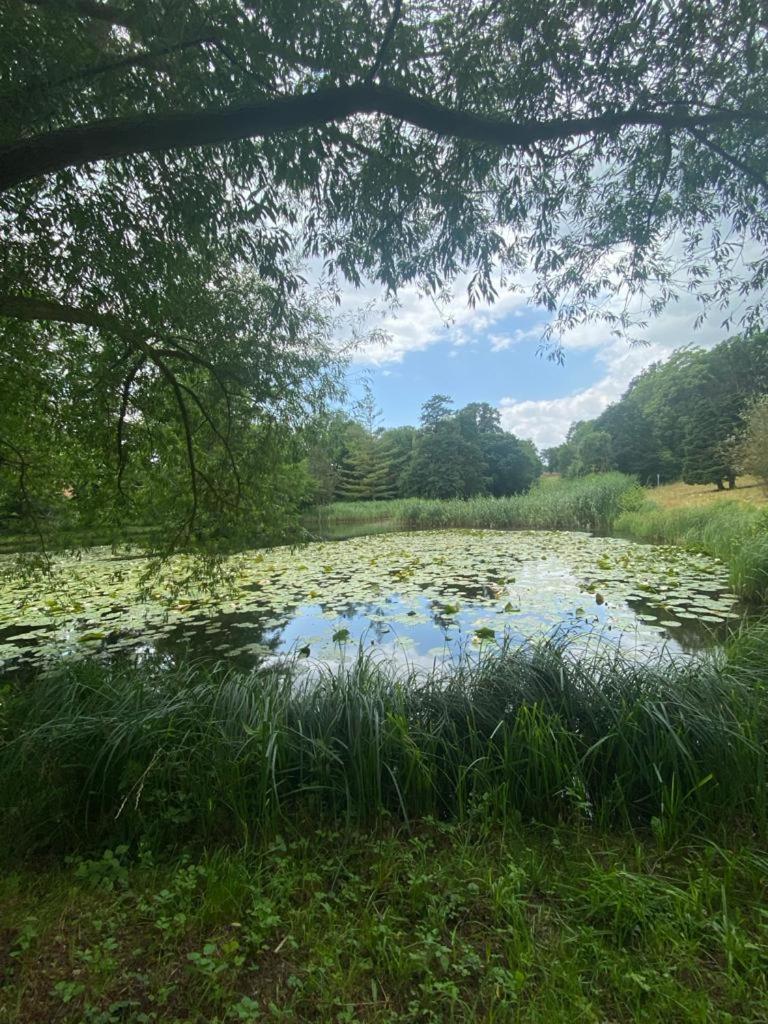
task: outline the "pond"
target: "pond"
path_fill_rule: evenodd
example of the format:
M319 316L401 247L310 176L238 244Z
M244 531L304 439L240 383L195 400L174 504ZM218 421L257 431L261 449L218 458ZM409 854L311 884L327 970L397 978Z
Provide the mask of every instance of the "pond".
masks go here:
M288 651L322 662L335 662L363 647L422 666L488 649L490 645L557 633L585 646L606 641L642 658L663 645L680 656L714 643L740 614L736 596L728 591L726 566L710 558L671 547L650 546L575 532L448 530L387 534L237 554L225 561L226 581L215 594L198 587L191 558L176 556L147 578L148 561L134 552L97 549L56 560L53 576L22 579L8 575L0 601L0 665L5 671L33 669L62 657L162 654L174 658L184 654L249 667Z

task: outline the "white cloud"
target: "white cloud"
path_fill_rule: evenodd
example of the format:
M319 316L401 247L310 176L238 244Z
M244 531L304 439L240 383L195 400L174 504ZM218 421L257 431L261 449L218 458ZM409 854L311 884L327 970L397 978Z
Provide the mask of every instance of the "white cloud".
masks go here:
M442 301L423 295L414 286L404 288L398 293L397 304L383 302L377 289L371 286L355 289L345 289L342 293L341 313L353 316L355 310L373 304L365 320L365 329L377 332L372 340L359 345L352 353L352 362L378 367L402 361L407 354L423 350L442 342L447 342L456 347L475 343L487 337L487 332L494 324L527 306L526 294L516 292L504 292L491 307L469 307L466 296L466 280L459 280L450 299Z
M537 342L541 339L545 324L540 323L526 330L519 328L503 333L489 333L488 338L491 352L499 352L510 348L523 342ZM520 315L522 311L516 309L514 316Z
M360 289L346 288L341 292L341 310L352 316L354 309L371 304L364 328L377 332L371 341L358 346L352 354L353 363L363 366L381 368L402 362L409 353L422 351L442 342L451 345L448 355L455 357L462 346L473 346L488 357L488 374L494 374L493 355L522 344L535 345L542 337L548 315L528 303L533 275L527 271L517 279L519 290L502 292L492 307L468 307L466 295L467 277L457 281L452 297L440 304L411 286L400 290L397 305L383 303L379 286L367 285ZM677 348L689 343L709 348L727 336L721 325L727 311L712 314L706 323L696 330L695 321L702 309L693 296L684 292L678 301L669 305L659 316L650 320L642 333L648 345L632 347L626 340L615 338L606 324L596 321L580 324L560 338L567 364L569 351L594 352L597 381L580 391L542 400L529 400L524 394L506 396L498 403L505 427L543 447L561 442L573 421L595 417L622 394L633 377L652 362L666 358ZM621 312L622 300L618 295L607 305L615 313ZM629 305L632 312L641 314L640 300ZM524 318L525 327L512 327L513 320Z

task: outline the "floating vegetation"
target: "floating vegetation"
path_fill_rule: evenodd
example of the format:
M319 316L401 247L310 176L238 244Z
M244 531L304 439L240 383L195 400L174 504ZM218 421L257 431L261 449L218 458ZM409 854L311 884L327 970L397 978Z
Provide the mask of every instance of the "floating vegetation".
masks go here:
M66 655L152 651L178 653L192 648L195 653L252 664L270 654L304 646L320 660L337 660L342 646L353 643L423 659L454 657L464 646L566 631L586 639L595 633L645 650L675 636L678 650L702 646L709 629L738 616L735 596L728 591L728 569L712 558L672 547L655 547L574 532L455 530L393 534L244 553L228 558L218 591L211 594L196 578L189 558L177 556L147 578L148 561L142 557L118 558L105 548L57 559L52 577L9 578L0 599L0 665L36 665Z

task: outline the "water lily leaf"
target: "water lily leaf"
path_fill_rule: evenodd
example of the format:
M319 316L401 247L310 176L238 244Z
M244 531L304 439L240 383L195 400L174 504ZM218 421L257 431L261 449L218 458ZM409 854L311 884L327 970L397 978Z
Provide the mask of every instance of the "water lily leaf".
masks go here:
M475 630L475 637L480 640L492 640L496 638L495 630L489 627L485 626Z

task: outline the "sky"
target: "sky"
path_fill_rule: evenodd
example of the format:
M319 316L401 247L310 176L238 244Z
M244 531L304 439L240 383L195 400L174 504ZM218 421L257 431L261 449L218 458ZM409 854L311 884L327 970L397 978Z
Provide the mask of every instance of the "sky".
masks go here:
M472 401L485 402L499 408L504 428L533 441L540 449L562 442L572 421L593 418L622 395L631 379L646 366L688 343L710 347L728 336L716 314L696 330L694 324L699 308L693 296L684 296L649 323L643 334L647 346L635 346L612 336L605 324L594 322L582 325L563 336L564 362L562 366L540 351L540 340L547 323L547 313L530 305L524 292L511 292L501 295L494 305L470 308L460 287L451 301L438 308L431 299L420 296L414 287L399 292L399 308L391 309L377 299L374 288L345 289L342 304L348 312L373 300L375 306L366 316L364 327L385 334L388 340L360 346L353 354L349 375L351 393L360 392L362 379L367 375L383 414L382 427L418 423L421 405L434 393L451 395L457 408Z

